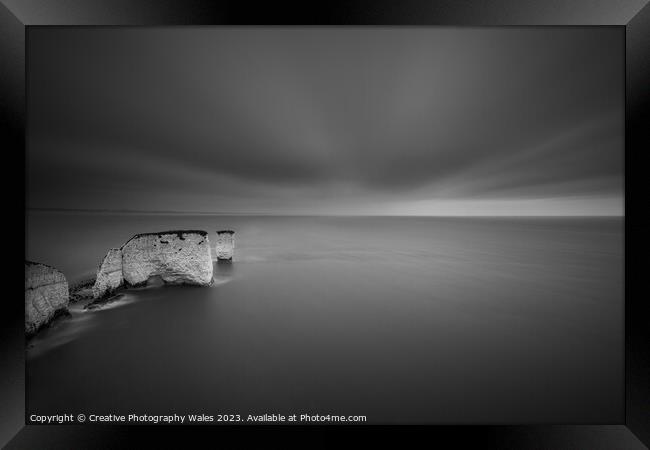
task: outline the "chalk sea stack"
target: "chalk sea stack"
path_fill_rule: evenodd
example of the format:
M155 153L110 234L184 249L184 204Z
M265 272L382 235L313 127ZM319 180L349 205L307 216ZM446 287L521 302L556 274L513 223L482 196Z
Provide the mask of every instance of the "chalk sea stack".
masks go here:
M29 261L25 261L25 330L28 335L32 335L59 315L67 313L67 309L69 302L69 293L67 280L59 270L47 265Z
M230 230L217 230L217 235L216 252L218 260L227 261L232 261L234 250L234 231Z
M151 277L160 276L165 283L176 284L211 285L213 275L213 268L207 232L198 230L181 230L153 233L140 234L131 238L122 248L122 274L125 282L131 285L142 285Z
M213 268L207 232L199 230L177 230L134 235L120 249L110 249L99 267L93 289L93 298L98 299L108 296L121 286L138 286L146 284L149 279L158 278L169 284L186 284L206 286L212 284Z

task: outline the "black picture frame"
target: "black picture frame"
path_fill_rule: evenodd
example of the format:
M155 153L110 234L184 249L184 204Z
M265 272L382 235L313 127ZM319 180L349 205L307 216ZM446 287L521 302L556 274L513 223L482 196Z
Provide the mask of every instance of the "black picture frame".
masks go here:
M265 2L260 3L193 0L0 0L0 116L2 149L16 161L5 159L6 171L18 172L20 163L24 168L26 137L25 77L29 70L25 53L30 26L99 26L234 25L399 25L494 26L619 26L625 28L626 81L625 178L625 331L626 408L621 423L584 425L561 424L541 425L407 427L399 429L400 439L409 431L426 431L430 446L442 442L500 448L552 448L629 449L650 446L650 315L643 290L643 258L649 246L644 217L643 152L649 150L650 108L650 7L647 0L621 0L614 2L591 0L558 0L554 1L514 0L473 1L455 0L368 0L289 3ZM5 295L2 310L0 369L0 444L12 448L112 448L133 436L173 443L176 438L185 445L191 434L206 440L208 434L244 434L251 427L175 427L173 436L169 427L78 425L25 425L25 380L23 303L14 292ZM25 196L17 195L14 185L7 188L6 208L25 209ZM19 236L21 223L12 223L14 236ZM347 428L382 431L373 426ZM293 430L310 427L284 427Z

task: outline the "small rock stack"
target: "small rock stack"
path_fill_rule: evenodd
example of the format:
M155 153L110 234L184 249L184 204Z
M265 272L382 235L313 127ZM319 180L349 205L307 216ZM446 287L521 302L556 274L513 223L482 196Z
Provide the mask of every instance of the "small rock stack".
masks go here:
M217 259L221 261L232 261L233 256L234 252L234 231L230 230L218 230L217 233L216 251Z

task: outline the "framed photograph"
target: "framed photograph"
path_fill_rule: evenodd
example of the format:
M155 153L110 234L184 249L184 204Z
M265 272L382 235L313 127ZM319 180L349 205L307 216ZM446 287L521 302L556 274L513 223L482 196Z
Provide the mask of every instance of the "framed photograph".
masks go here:
M193 434L247 433L254 430L332 429L425 431L433 443L500 448L574 448L641 449L650 444L650 371L648 315L639 264L647 249L642 216L642 154L647 149L650 7L637 0L608 5L586 1L564 1L561 7L535 2L352 2L343 6L267 5L252 9L229 2L5 1L0 6L4 147L24 166L24 196L9 195L24 212L24 303L12 299L5 311L1 443L8 448L119 448L133 431L170 441L169 425L186 441Z

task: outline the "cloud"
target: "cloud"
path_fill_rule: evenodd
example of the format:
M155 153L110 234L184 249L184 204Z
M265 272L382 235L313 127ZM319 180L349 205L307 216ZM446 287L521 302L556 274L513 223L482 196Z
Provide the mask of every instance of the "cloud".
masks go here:
M622 197L623 113L623 33L614 28L316 28L282 28L34 29L30 33L28 205L103 208L119 204L135 208L157 205L175 210L275 208L279 211L333 211L367 207L440 198L463 200L482 198L496 199Z

